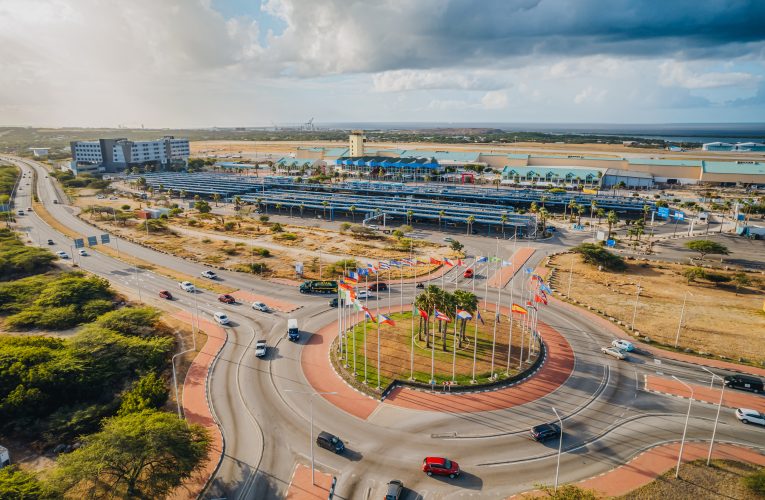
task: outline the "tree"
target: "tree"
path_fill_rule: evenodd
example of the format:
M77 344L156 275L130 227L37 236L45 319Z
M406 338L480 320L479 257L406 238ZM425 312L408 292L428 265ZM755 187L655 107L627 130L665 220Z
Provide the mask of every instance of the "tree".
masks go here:
M581 254L585 262L595 265L601 266L605 269L619 271L626 269L626 265L622 257L609 251L597 244L589 243L583 243L571 249L573 252Z
M184 189L183 189L179 191L179 196L183 201L187 195L187 191Z
M196 202L195 201L194 208L200 213L201 213L205 214L211 212L211 208L208 202L204 201L205 200L201 200Z
M476 295L466 290L457 289L453 294L457 308L464 310L470 313L474 316L478 305L478 300ZM460 319L461 324L459 331L459 347L462 347L462 343L465 339L466 335L465 334L467 319Z
M440 210L438 213L439 229L441 226L443 216L444 218L445 212L444 210Z
M151 410L115 417L106 420L102 430L85 438L82 447L58 458L51 484L60 494L75 497L100 498L115 497L146 499L162 498L188 478L202 465L210 446L210 438L204 428L195 424L190 425L173 414Z
M348 210L351 213L353 222L355 223L355 213L356 209L357 209L355 205L351 205Z
M472 227L472 226L476 219L475 216L469 215L466 220L467 226L467 233L465 234L470 234Z
M605 210L601 208L598 208L596 211L596 215L598 218L598 223L599 225L602 219L602 218L606 216Z
M741 287L747 286L751 284L751 280L747 274L743 272L738 272L733 275L731 279L735 286L735 291L737 296Z
M457 252L461 252L464 248L463 244L456 240L452 240L450 243L450 247L453 251Z
M262 215L259 217L259 221L264 224L269 222L270 218L268 215Z
M547 218L549 217L549 213L547 209L543 207L539 209L538 214L540 218L540 223L543 233L546 231L546 227Z
M221 195L218 193L214 193L212 196L213 201L215 202L215 206L218 207L218 203L221 199Z
M152 371L137 381L130 390L123 395L121 405L117 415L125 415L159 408L167 402L168 396L168 390L165 383L156 373Z
M407 224L411 226L412 224L413 213L415 213L411 210L407 210L406 214L407 220Z
M705 256L709 254L728 255L729 251L726 246L711 240L694 240L685 243L685 247L691 250L699 253L701 261Z
M19 469L15 466L8 466L0 469L0 500L36 500L43 497L43 492L42 485L33 474Z
M323 217L326 218L326 208L329 204L329 202L325 200L326 201L322 201L323 211Z
M606 220L607 220L608 226L608 234L607 239L611 239L613 225L614 227L618 222L618 217L615 211L612 210L608 212Z
M500 217L500 221L503 238L505 235L505 224L507 223L508 219L508 218L507 214L502 214Z
M707 273L705 271L702 267L695 266L687 269L683 271L683 275L686 279L688 284L692 283L699 279L704 279L707 277Z

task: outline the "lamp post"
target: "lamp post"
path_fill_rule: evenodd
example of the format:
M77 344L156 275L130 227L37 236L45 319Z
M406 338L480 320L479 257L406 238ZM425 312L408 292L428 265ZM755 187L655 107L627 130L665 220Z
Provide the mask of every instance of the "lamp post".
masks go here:
M559 415L556 409L553 406L552 409L558 419L560 428L559 445L558 455L557 460L555 480L554 487L554 492L557 492L558 481L559 477L560 459L562 451L563 426L562 420Z
M636 299L634 304L633 315L631 325L631 331L635 332L634 331L634 328L636 317L637 308L641 290L642 290L640 282L637 286Z
M718 424L725 387L723 378L706 368L702 366L701 368L712 375L712 385L715 378L720 378L722 386L714 425L713 432L708 452L707 462L707 466L709 466L711 461L711 457L713 449L716 431Z
M338 393L336 392L308 392L286 389L285 388L284 392L291 392L301 394L310 395L310 442L309 442L311 454L311 471L312 485L315 485L315 463L314 458L313 419L313 400L314 396L319 395L333 395Z
M676 338L675 340L674 347L677 348L682 327L683 324L684 314L686 304L688 295L694 296L691 292L685 292L680 318L676 334Z
M685 386L691 393L684 428L676 468L675 478L677 479L679 476L679 470L681 462L687 430L689 419L690 412L692 404L694 397L694 389L688 384L682 381L673 375L672 378Z

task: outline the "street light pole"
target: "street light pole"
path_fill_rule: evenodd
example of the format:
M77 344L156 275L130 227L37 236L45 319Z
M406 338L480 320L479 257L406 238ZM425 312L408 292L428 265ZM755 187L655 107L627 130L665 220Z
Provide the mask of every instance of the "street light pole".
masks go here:
M717 426L718 426L719 417L721 409L721 405L723 401L725 386L724 380L718 375L714 373L708 369L702 366L701 368L706 371L712 375L712 384L715 378L720 378L722 386L714 425L713 432L708 452L707 462L707 466L709 466L711 461L711 457L713 449Z
M636 318L636 314L638 305L639 298L641 290L641 287L640 282L637 286L636 299L634 304L633 315L631 325L631 331L635 332L634 331L634 327Z
M315 471L314 450L313 427L314 429L313 420L313 400L314 396L319 395L333 395L338 393L336 392L308 392L286 389L285 388L284 392L294 392L294 393L310 395L310 443L309 441L311 456L311 471L312 485L315 485Z
M686 306L687 296L689 295L693 296L693 294L689 292L686 292L684 298L679 322L676 334L676 338L675 340L674 347L677 348L682 327L683 323L685 307Z
M559 479L560 459L562 451L563 426L562 420L557 411L553 406L552 409L558 419L560 428L559 445L558 455L557 460L555 480L554 487L554 492L557 492L558 481Z
M690 390L691 394L690 398L682 437L681 442L676 469L675 478L677 479L679 476L679 470L681 463L682 457L689 419L690 412L692 404L694 397L694 391L693 387L677 378L677 377L673 375L672 378L682 384Z

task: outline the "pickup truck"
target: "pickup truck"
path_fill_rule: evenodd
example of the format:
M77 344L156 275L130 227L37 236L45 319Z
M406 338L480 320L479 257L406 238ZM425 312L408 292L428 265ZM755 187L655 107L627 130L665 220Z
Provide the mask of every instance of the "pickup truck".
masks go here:
M258 357L265 357L267 352L267 347L266 340L258 340L256 341L255 350L255 355Z

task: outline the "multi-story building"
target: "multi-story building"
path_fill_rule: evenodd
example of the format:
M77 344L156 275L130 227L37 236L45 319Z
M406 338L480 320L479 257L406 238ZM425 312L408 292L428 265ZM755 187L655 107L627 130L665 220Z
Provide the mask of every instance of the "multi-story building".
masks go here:
M70 143L72 155L71 168L74 173L87 171L108 172L114 172L137 166L154 165L158 167L165 167L171 164L187 164L190 152L188 139L166 136L160 139L152 141L132 141L125 138L103 139L96 141L75 141Z

